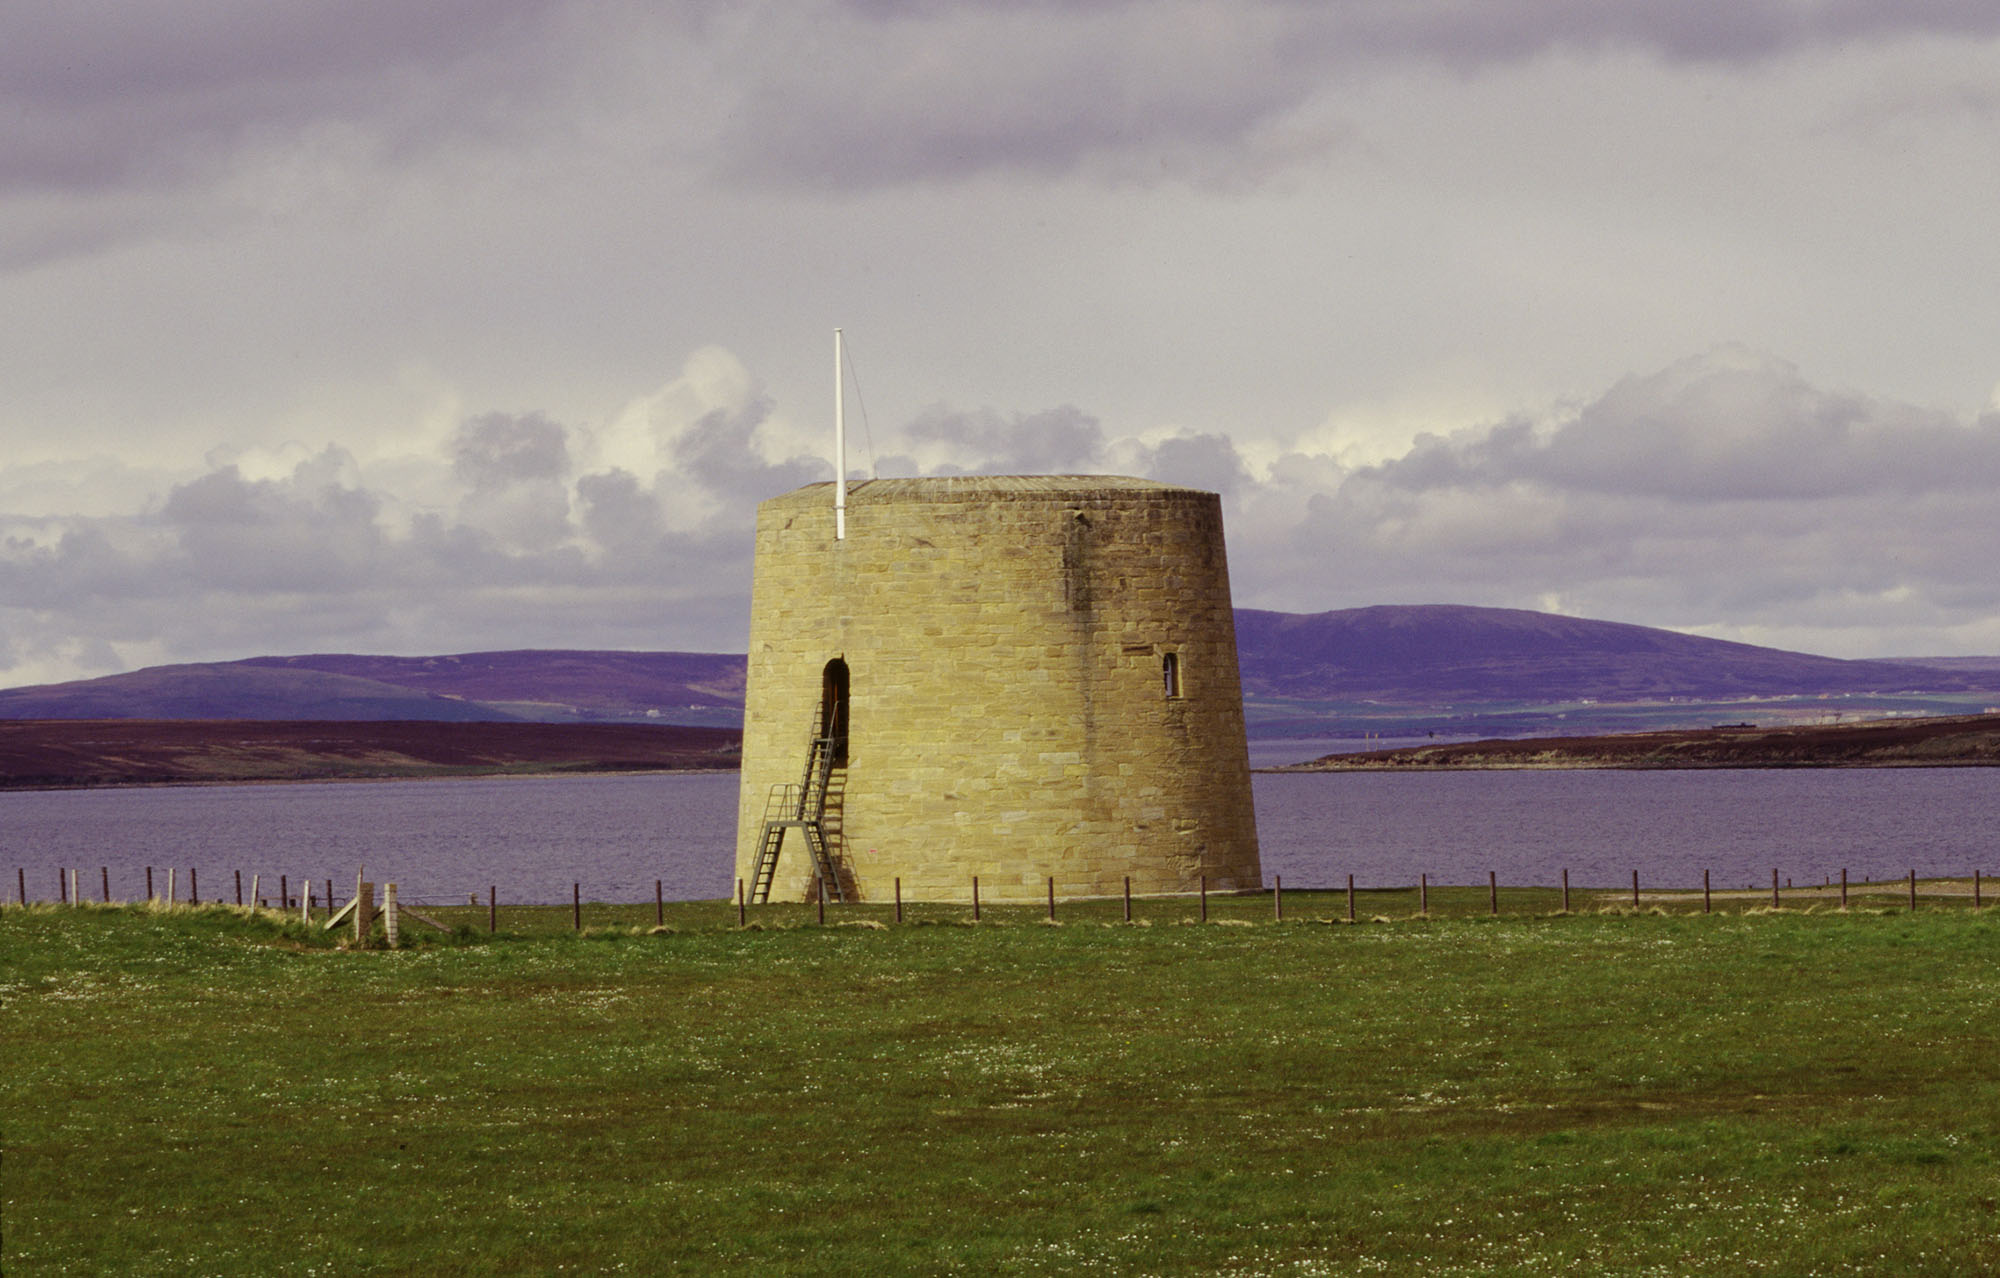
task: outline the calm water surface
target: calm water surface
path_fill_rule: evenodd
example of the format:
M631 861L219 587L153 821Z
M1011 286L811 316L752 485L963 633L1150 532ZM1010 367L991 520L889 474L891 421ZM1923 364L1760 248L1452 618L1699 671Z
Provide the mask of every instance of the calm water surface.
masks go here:
M1698 887L1705 868L1718 886L1768 886L1771 869L1801 884L1852 875L1879 877L2000 871L2000 769L1259 775L1255 782L1263 871L1295 887L1410 883L1422 872L1441 883L1484 883L1490 870L1505 884L1552 884L1566 867L1577 886L1624 886L1636 868L1646 885ZM233 898L234 871L261 875L271 897L279 874L350 886L359 865L377 882L397 881L409 901L458 902L495 884L503 901L567 902L574 881L590 900L647 901L658 878L671 899L721 898L732 892L735 774L716 774L197 787L0 794L0 889L10 901L24 872L30 900L56 896L59 867L79 867L85 896L96 900L107 867L114 898L142 897L149 864L162 891L170 864L184 893L190 866L206 899Z

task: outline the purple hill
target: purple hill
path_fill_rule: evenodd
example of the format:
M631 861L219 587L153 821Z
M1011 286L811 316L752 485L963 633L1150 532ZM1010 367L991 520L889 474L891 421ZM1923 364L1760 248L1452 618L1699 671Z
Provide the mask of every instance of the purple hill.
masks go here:
M1512 702L1718 700L1754 696L1984 692L2000 688L2000 663L1978 658L1933 663L1842 660L1710 639L1646 627L1503 609L1432 605L1368 607L1308 615L1251 610L1237 612L1239 652L1245 698L1424 706ZM91 680L0 691L0 718L625 721L735 726L743 708L745 658L738 654L564 650L526 650L418 657L321 654L159 667Z

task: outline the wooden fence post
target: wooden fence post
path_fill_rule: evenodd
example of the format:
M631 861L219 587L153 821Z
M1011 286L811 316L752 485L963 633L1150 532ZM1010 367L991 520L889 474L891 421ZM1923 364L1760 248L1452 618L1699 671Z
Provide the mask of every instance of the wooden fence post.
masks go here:
M57 872L59 896L58 904L68 904L67 876L63 868L58 868Z
M1780 908L1781 904L1779 893L1779 878L1778 869L1772 868L1772 905L1774 909Z
M1843 867L1841 874L1841 908L1844 912L1849 906L1849 885L1847 868Z
M816 876L815 880L818 909L818 921L822 926L825 921L826 887L823 877Z
M391 882L384 885L384 910L385 932L388 949L399 949L399 929L398 884Z
M1913 913L1917 908L1916 877L1913 866L1908 873L1908 890L1909 908Z
M1047 896L1048 918L1052 923L1056 918L1054 877L1050 875L1047 879Z
M146 870L147 896L148 903L151 903L155 898L153 868L149 865Z
M281 912L289 909L291 905L291 899L289 895L288 877L281 874L280 907Z
M1704 914L1712 912L1712 898L1710 880L1710 873L1709 869L1704 869Z
M573 881L573 931L581 931L580 894L580 883Z
M1200 883L1200 921L1204 923L1208 920L1206 877L1204 873L1199 879Z
M1356 922L1356 907L1354 877L1351 873L1347 875L1347 918L1350 923Z
M975 874L972 878L972 902L973 918L975 922L979 921L981 916L980 911L979 880Z
M240 908L243 904L243 897L242 878L240 868L234 872L235 880L235 889L236 905Z
M661 880L656 879L655 887L656 891L656 925L664 926L663 884Z
M1126 875L1123 880L1123 893L1124 921L1129 924L1132 920L1132 904L1131 897L1130 876Z
M197 876L197 867L191 866L189 877L189 905L199 905L198 881Z
M1973 906L1975 910L1981 908L1981 878L1980 871L1975 868L1973 875Z
M1568 871L1565 867L1561 872L1562 912L1567 915L1570 911L1570 892Z
M102 881L102 899L107 905L110 901L110 896L108 876L108 866L106 867L101 867Z
M900 876L895 876L894 881L894 890L895 922L899 924L903 923L903 907L900 886Z
M1282 875L1274 875L1274 916L1276 921L1283 921Z
M176 867L169 866L167 871L166 904L170 907L175 903L176 893Z
M1640 904L1639 877L1638 871L1635 868L1632 873L1632 904L1635 909L1639 908Z
M25 871L24 867L17 867L18 885L18 890L20 903L24 905L27 903L25 884Z
M1428 913L1428 894L1427 873L1420 874L1420 916L1427 917Z
M489 934L497 933L497 886L489 884Z
M1497 872L1489 869L1489 890L1490 912L1492 916L1498 917L1497 884Z
M739 918L739 926L747 926L746 899L744 881L740 876L737 880L737 890L736 894Z

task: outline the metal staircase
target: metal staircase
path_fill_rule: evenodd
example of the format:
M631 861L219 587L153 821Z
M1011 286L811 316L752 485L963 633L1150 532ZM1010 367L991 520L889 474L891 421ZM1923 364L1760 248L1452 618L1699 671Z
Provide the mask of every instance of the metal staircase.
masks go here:
M802 783L773 785L768 793L759 848L750 885L750 902L760 904L768 902L787 830L799 829L804 837L816 873L833 900L844 901L844 889L829 851L826 823L828 800L836 762L845 760L845 719L834 702L823 703L816 714Z

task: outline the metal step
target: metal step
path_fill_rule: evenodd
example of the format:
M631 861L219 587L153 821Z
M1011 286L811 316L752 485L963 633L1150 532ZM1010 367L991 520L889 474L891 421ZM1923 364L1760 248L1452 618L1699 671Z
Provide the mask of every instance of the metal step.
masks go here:
M758 854L751 873L750 902L767 904L788 828L802 829L815 870L834 900L844 901L844 891L830 855L824 820L832 772L841 741L829 732L825 704L815 714L801 784L773 784L767 796Z

